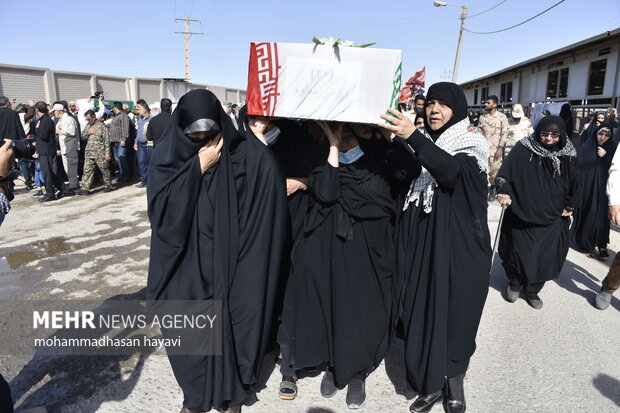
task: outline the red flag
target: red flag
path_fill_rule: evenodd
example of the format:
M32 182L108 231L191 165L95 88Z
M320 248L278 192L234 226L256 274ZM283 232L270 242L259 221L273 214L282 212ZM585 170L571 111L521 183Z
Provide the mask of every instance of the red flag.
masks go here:
M417 93L421 88L422 90L425 86L425 67L423 67L423 69L415 73L415 75L410 78L406 83L409 87L413 89L413 93Z
M402 88L399 94L399 103L405 102L413 96L412 94L412 90L410 86L404 86L406 87Z

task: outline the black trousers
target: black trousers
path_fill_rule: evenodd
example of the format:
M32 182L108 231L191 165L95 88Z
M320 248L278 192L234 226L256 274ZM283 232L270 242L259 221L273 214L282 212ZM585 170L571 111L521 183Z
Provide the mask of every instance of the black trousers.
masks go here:
M54 187L62 191L62 181L57 173L56 160L56 156L40 155L39 158L40 167L43 175L46 192L46 196L54 196L55 191Z
M13 413L14 411L13 406L13 402L11 396L10 388L8 384L0 373L0 413Z

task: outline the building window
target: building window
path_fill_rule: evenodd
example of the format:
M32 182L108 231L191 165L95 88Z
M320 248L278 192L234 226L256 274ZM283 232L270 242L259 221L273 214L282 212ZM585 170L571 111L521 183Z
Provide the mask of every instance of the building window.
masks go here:
M555 70L548 72L547 91L546 95L547 99L567 97L568 80L569 72L569 68L562 68L564 69Z
M502 83L500 87L500 101L503 102L512 102L512 81L509 82L503 83Z
M590 74L588 86L588 95L603 95L606 67L607 59L602 59L600 60L592 61L590 65Z
M478 96L479 90L480 89L476 88L474 90L474 100L473 104L476 105L478 104Z
M483 87L481 90L481 103L487 102L486 101L489 94L489 87L487 86L488 87Z

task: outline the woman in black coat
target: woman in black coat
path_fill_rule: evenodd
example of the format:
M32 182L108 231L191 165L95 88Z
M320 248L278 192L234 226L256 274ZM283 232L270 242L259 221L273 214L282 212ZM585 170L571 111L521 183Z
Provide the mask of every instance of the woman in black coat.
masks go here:
M603 123L596 128L594 136L588 138L579 149L577 157L581 188L581 202L575 213L575 244L591 258L596 256L595 247L598 247L599 258L608 258L607 244L609 243L610 222L608 218L608 198L606 192L606 187L609 170L617 145L611 138L611 129L607 123Z
M519 141L505 160L497 175L500 180L498 200L503 206L507 206L501 232L499 247L499 254L509 281L507 296L508 302L516 302L522 288L526 299L533 308L540 309L543 303L538 295L546 282L558 277L567 255L570 241L569 231L571 215L579 202L579 184L577 171L576 152L565 131L564 120L557 116L547 116L540 121L533 135Z

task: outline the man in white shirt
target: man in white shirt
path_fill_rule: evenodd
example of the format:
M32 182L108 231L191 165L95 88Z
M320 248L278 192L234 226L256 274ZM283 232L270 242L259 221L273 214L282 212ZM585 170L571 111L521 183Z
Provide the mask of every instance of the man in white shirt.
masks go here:
M77 135L77 122L70 116L66 113L62 104L57 103L52 108L55 115L59 120L56 126L56 133L58 137L62 157L63 165L68 177L69 183L69 191L64 192L65 195L73 195L78 188L78 172L79 152L80 146L79 139Z
M607 183L607 193L609 201L609 219L613 224L620 225L620 155L619 157L620 150L617 150L614 155L611 166L609 170L609 175ZM595 307L602 310L606 309L610 304L612 295L620 286L620 252L618 252L615 257L612 263L607 276L603 281L601 290L596 297L595 302Z

